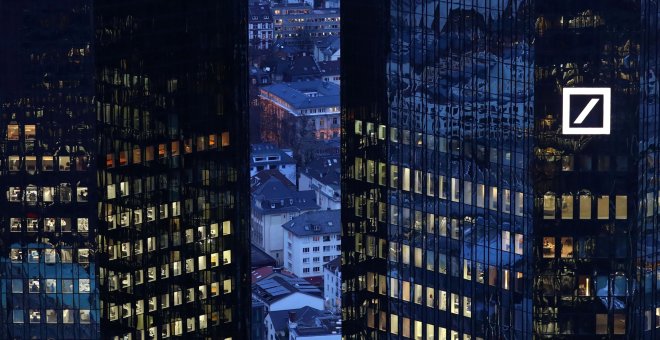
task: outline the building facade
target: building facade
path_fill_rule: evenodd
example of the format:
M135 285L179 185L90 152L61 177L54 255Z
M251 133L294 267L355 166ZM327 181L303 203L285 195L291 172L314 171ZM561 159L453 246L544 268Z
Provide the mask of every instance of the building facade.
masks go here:
M342 4L344 24L342 70L343 215L344 332L348 338L480 339L493 338L655 338L659 327L656 210L658 205L656 177L657 101L656 87L658 1L490 1L392 0ZM575 96L583 88L603 94L590 97ZM362 60L368 60L376 66L363 68ZM373 12L373 19L360 15Z
M251 242L276 260L279 266L284 265L284 232L283 225L303 213L320 210L316 202L315 192L311 190L297 191L295 186L284 178L273 176L258 185L252 193L251 224Z
M296 44L312 47L314 39L331 35L339 35L340 31L340 12L338 8L329 8L315 9L310 5L306 3L285 3L273 5L272 8L274 23L274 33L275 39L281 39Z
M248 37L251 46L261 50L270 48L274 39L273 20L271 12L270 5L266 4L255 4L249 6Z
M52 3L48 1L2 2L0 14L0 51L2 55L0 89L0 116L2 135L0 150L0 190L6 193L0 200L2 208L0 234L0 286L2 292L0 338L7 339L32 338L47 339L66 338L89 339L98 338L101 321L99 295L99 265L96 260L98 225L97 221L96 142L94 94L95 63L92 46L94 41L93 15L91 1L82 0Z
M324 296L326 307L326 309L334 313L340 314L341 310L341 297L342 291L341 268L341 257L338 257L324 265L324 277L323 281L324 287Z
M277 170L283 175L292 183L296 183L296 179L297 173L296 168L296 162L293 158L292 151L287 149L280 149L271 144L265 143L260 144L252 144L251 147L250 172L250 177L256 176L259 172L267 170Z
M338 158L332 157L324 157L312 161L300 172L298 180L298 190L314 190L316 194L316 201L321 210L337 210L341 209L341 166Z
M321 211L307 212L296 217L282 225L286 258L284 262L284 267L300 278L315 278L320 282L323 278L323 266L339 256L341 249L340 245L341 237L340 214L338 210L330 211L319 210Z
M3 222L0 244L3 254L0 284L3 288L2 316L6 321L0 328L0 338L79 339L158 339L188 335L220 339L247 338L250 313L237 302L250 296L248 257L238 255L249 247L248 231L249 185L247 128L247 81L245 52L247 47L246 4L198 2L198 6L185 6L183 2L127 1L76 1L42 1L2 3L2 78L0 92L3 132L2 160ZM183 58L193 53L197 58Z
M310 80L297 82L274 84L260 88L259 98L261 109L262 139L274 143L281 147L294 148L294 153L304 141L327 140L338 137L340 132L340 125L339 108L340 100L339 95L340 87L334 83L324 82L320 80Z

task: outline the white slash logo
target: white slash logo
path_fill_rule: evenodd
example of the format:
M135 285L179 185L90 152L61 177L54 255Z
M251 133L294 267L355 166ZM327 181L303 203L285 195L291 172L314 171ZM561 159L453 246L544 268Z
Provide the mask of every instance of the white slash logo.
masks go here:
M563 93L563 106L562 133L566 135L610 135L611 113L611 88L564 88Z

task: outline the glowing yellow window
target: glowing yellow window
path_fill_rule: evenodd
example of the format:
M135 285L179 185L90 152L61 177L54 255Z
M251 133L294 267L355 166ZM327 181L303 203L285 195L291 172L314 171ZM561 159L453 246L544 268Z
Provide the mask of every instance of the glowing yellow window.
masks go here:
M223 264L229 264L231 263L231 259L232 253L231 255L231 250L226 250L224 251L223 252Z
M36 137L36 126L34 125L26 125L25 128L25 139L28 140L34 140Z
M18 125L8 125L7 135L7 139L10 140L19 140L20 136L19 127Z

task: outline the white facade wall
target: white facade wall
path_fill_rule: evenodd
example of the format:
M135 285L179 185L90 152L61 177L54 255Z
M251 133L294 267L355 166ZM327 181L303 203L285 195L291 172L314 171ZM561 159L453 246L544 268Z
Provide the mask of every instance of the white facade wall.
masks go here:
M327 263L341 254L340 247L340 233L311 235L309 236L299 237L285 230L284 234L285 260L283 266L300 278L323 276L323 266ZM324 236L329 237L329 241L324 242ZM318 271L313 270L318 267ZM318 247L318 251L314 250ZM324 261L324 257L328 258Z
M339 275L335 275L335 272L324 267L324 297L326 305L326 309L335 312L339 312L341 307L341 272L339 271Z

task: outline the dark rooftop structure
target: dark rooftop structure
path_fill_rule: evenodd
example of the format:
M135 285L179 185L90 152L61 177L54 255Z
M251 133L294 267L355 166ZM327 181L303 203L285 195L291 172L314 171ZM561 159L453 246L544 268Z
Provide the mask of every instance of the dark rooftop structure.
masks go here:
M251 263L252 269L270 266L276 266L276 260L266 253L254 245L251 245Z
M316 159L312 161L304 168L302 173L311 178L313 178L325 185L329 186L338 191L340 190L341 170L341 164L338 158L327 157L329 158Z
M341 322L339 317L327 311L320 310L310 307L305 307L287 311L275 311L270 313L269 316L276 334L286 336L281 339L289 339L289 331L293 332L299 336L315 336L337 334L341 334Z
M249 18L250 22L271 22L273 21L271 13L270 5L266 3L253 3L249 5Z
M338 60L336 61L324 61L318 62L320 70L323 75L339 75L340 73L340 61Z
M251 191L254 192L258 188L271 179L279 180L281 182L290 189L295 190L295 184L288 179L278 170L274 169L270 169L259 172L251 178Z
M340 233L341 227L340 210L330 210L326 211L315 211L302 214L281 226L297 236L306 236L322 234L335 234Z
M332 56L334 54L340 49L340 40L339 36L328 36L316 42L316 47L319 53L315 52L318 59L320 62L321 60L325 61L329 60Z
M264 214L271 214L300 211L315 210L320 208L316 203L316 198L314 190L298 191L272 176L262 184L253 190L253 208Z
M287 82L308 81L322 78L321 77L321 72L318 65L316 61L312 56L308 55L303 55L295 58L291 62L289 68L285 70L283 76L283 80Z
M341 267L341 257L336 257L336 258L325 264L324 267L329 270L334 272L335 271Z
M290 276L280 273L274 273L267 278L266 278L259 281L253 285L253 294L259 298L260 300L269 305L291 295L291 294L298 293L306 294L315 297L322 298L322 291L317 287L312 285L304 279Z

